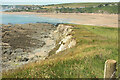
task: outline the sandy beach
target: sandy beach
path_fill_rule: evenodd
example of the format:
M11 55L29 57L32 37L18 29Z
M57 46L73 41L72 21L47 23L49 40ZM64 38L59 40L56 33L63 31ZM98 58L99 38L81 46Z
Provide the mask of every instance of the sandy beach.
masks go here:
M29 12L2 12L2 14L21 14L19 15L24 14L34 14L38 16L47 17L53 18L64 19L69 19L71 23L85 25L90 25L99 26L114 27L118 27L118 15L116 14L104 14L90 13L57 13L59 14L55 13L43 13Z

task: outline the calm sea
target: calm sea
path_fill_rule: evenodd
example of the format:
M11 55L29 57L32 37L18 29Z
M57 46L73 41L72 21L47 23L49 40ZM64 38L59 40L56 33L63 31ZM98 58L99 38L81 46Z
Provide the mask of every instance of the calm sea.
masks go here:
M19 24L32 23L38 23L36 22L45 23L50 23L54 24L59 23L68 23L69 21L70 20L60 19L52 18L42 17L35 15L20 15L6 14L0 14L0 17L2 15L1 21L2 19L2 24L6 24L10 23L15 24Z

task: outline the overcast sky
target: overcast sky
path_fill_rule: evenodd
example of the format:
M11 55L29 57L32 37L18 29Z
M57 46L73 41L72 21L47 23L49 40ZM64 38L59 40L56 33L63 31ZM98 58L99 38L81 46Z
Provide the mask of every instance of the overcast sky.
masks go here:
M2 1L2 4L42 4L40 5L44 4L42 5L47 4L53 4L62 3L66 3L79 2L79 3L82 2L119 2L120 0L0 0L1 3ZM20 3L21 2L23 3Z

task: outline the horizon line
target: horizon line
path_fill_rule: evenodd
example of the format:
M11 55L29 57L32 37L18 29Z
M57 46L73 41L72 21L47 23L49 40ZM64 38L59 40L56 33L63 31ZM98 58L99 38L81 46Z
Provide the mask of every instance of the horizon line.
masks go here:
M1 5L47 5L57 4L61 4L74 3L111 3L118 2L120 1L115 1L113 2L38 2L40 3L36 2L1 2ZM22 3L23 4L21 4L21 3Z

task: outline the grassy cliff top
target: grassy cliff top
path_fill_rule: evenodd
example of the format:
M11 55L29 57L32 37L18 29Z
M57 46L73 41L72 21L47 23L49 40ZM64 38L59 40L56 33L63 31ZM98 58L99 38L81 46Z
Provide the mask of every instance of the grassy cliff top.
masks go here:
M5 72L3 74L3 78L16 78L14 77L23 78L103 78L104 70L104 64L106 60L111 59L118 60L118 46L117 48L118 42L117 44L118 36L118 28L114 28L95 26L79 25L75 25L71 24L71 26L74 26L73 31L71 34L73 35L73 38L75 38L77 43L76 46L61 52L57 54L54 54L49 57L44 61L39 62L35 63L31 63L22 67L22 68L16 70Z

